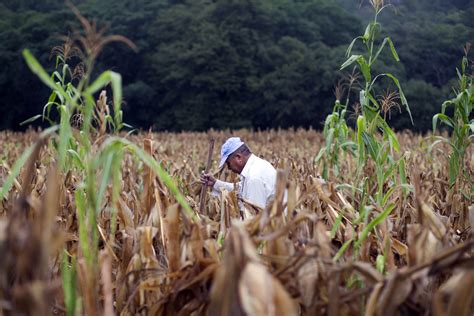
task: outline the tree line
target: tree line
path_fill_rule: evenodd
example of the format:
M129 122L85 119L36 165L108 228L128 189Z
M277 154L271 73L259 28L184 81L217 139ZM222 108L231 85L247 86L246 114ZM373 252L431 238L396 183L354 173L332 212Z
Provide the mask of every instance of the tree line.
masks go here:
M73 2L87 18L96 18L100 26L107 26L107 34L121 34L133 41L139 49L137 53L119 43L106 47L97 63L97 72L109 68L123 75L124 113L125 121L136 128L174 131L216 128L262 128L321 127L335 100L335 85L343 88L351 71L339 71L347 47L354 37L363 32L365 22L371 15L369 4L355 0L112 0L83 0ZM393 112L389 123L397 129L408 128L423 132L430 128L432 115L438 112L443 101L450 96L456 73L455 69L463 55L462 45L474 38L474 2L461 0L451 1L433 0L405 1L397 0L381 16L381 32L391 36L401 60L397 65L385 66L383 55L376 68L393 73L399 78L410 105L415 123L414 127L406 113ZM5 0L0 5L0 103L3 113L0 119L0 129L21 129L20 122L41 112L49 92L27 68L20 52L27 47L50 71L54 70L55 62L50 49L62 43L59 37L80 26L65 3L49 0ZM357 83L350 94L352 103L357 104Z

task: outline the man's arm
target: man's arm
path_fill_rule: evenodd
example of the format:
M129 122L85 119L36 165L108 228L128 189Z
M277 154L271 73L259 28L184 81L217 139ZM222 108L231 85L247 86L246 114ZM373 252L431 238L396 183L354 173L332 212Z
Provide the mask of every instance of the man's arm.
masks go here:
M230 192L234 190L235 184L218 180L217 179L212 189L212 194L215 195L220 195L221 191L224 189Z
M200 177L201 183L210 187L212 187L212 195L219 195L222 190L224 189L230 192L230 191L234 190L234 183L232 183L221 181L216 179L209 173L202 173Z

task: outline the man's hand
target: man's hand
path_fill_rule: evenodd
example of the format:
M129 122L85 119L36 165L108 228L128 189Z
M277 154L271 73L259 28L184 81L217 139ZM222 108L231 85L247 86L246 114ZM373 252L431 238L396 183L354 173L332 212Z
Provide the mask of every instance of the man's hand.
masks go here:
M203 185L206 185L210 187L213 187L216 181L216 179L209 173L204 173L204 171L203 171L200 176L200 180Z

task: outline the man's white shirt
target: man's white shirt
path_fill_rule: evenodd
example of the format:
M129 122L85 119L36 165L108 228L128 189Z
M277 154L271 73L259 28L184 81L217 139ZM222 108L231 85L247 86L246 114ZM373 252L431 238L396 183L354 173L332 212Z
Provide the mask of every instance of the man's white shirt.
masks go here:
M251 154L244 168L239 176L241 181L236 184L217 180L213 187L213 194L218 195L224 189L228 191L234 190L234 186L238 191L238 196L242 199L264 209L267 205L269 201L275 194L275 188L277 173L275 168L267 161Z

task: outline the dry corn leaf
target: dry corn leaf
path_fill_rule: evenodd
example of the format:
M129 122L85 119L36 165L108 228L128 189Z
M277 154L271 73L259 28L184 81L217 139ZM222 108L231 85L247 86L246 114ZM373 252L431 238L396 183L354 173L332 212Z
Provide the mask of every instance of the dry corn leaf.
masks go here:
M100 255L102 289L104 300L104 309L103 316L111 316L115 315L114 311L113 302L114 301L113 296L112 268L110 256L103 250Z
M378 298L377 307L377 315L388 315L386 316L396 315L397 310L400 305L408 298L411 292L413 287L413 283L411 279L395 271L388 278Z
M447 230L445 226L442 222L438 216L427 204L422 202L420 207L423 215L424 219L426 219L428 223L430 229L436 237L440 240L441 240L446 236Z
M172 272L179 270L180 262L180 241L179 224L180 204L175 204L168 208L166 218L164 219L165 227L165 241L168 263L169 270Z
M249 315L261 316L270 315L276 315L276 311L277 311L274 300L274 293L272 276L267 271L261 264L251 262L246 264L239 281L239 295L243 310Z
M294 132L278 131L257 132L239 131L240 136L255 145L254 150L272 163L290 170L287 205L288 215L276 216L285 206L280 199L266 212L238 199L234 191L209 202L209 216L197 223L192 223L172 209L177 200L169 189L130 153L125 153L122 168L120 199L112 206L112 187L108 187L100 204L100 210L117 210L118 227L112 235L112 213L107 211L97 213L98 251L108 251L109 258L118 257L107 268L101 259L99 266L88 267L78 246L78 222L74 192L84 179L82 173L74 169L58 174L57 185L49 185L55 153L54 146L43 146L28 164L0 204L0 221L7 219L0 243L0 313L17 314L22 310L12 300L14 291L21 294L21 304L30 311L43 311L45 292L57 303L54 312L62 312L64 299L61 292L48 292L48 285L36 279L42 274L59 281L59 262L56 251L64 245L69 257L77 257L77 298L83 303L79 313L92 314L110 313L110 291L100 286L107 282L113 290L113 313L125 315L172 315L245 315L238 287L244 284L247 305L253 308L253 282L270 284L273 295L268 304L288 306L295 304L294 311L302 315L348 314L398 312L416 314L429 314L434 301L433 292L442 293L441 313L473 313L468 307L470 279L466 273L473 265L470 238L472 234L473 202L456 191L471 189L461 182L450 188L448 169L441 150L426 154L420 144L421 136L404 133L396 134L404 150L408 184L415 185L415 195L393 194L388 202L397 205L384 223L377 225L363 242L358 253L350 243L337 262L331 260L343 242L356 238L368 224L357 212L365 207L377 208L372 199L378 186L368 185L364 198L358 191L345 188L334 190L336 184L354 184L359 164L349 156L340 160L340 172L337 178L330 170L327 183L315 177L321 170L311 157L325 139L315 131L298 130ZM198 133L127 135L130 141L140 145L147 139L159 139L159 148L145 151L152 155L159 154L161 164L184 191L186 202L195 210L199 204L191 182L196 181L209 136L222 143L229 135L225 132L210 131L208 136ZM35 142L36 133L29 131L23 134L0 132L0 146L8 155L0 168L0 179L4 178L22 151L21 146ZM384 266L389 270L399 271L402 279L411 280L416 284L408 299L402 300L409 286L390 275L386 277L376 271L374 265L379 254L385 254ZM91 148L91 155L97 155L107 136L97 135ZM242 218L238 205L240 201L249 211L244 224L231 222ZM265 283L251 273L242 274L247 266L251 270L268 274ZM330 240L330 230L342 214L342 223L337 230L335 240ZM462 275L443 284L443 293L436 290L455 269ZM369 163L364 171L369 183L373 181L374 165ZM225 181L238 180L225 169L219 177ZM105 103L100 103L99 113L106 113ZM22 191L21 203L14 203ZM386 182L384 192L393 185ZM271 255L262 255L269 247ZM56 209L58 214L47 220ZM401 270L409 262L409 270ZM111 281L103 282L108 274ZM472 145L468 156L474 153ZM64 242L62 235L70 237Z
M296 315L296 309L294 303L282 285L275 279L269 273L264 266L258 263L250 262L245 267L242 273L239 283L239 294L243 310L249 315Z
M444 284L441 287L436 294L433 301L433 311L436 316L447 315L458 315L463 316L472 315L474 299L474 270L463 270L454 275ZM447 304L443 303L447 301Z
M318 263L316 259L310 259L299 268L296 276L299 290L304 306L308 308L309 307L314 304L315 299L318 286Z

